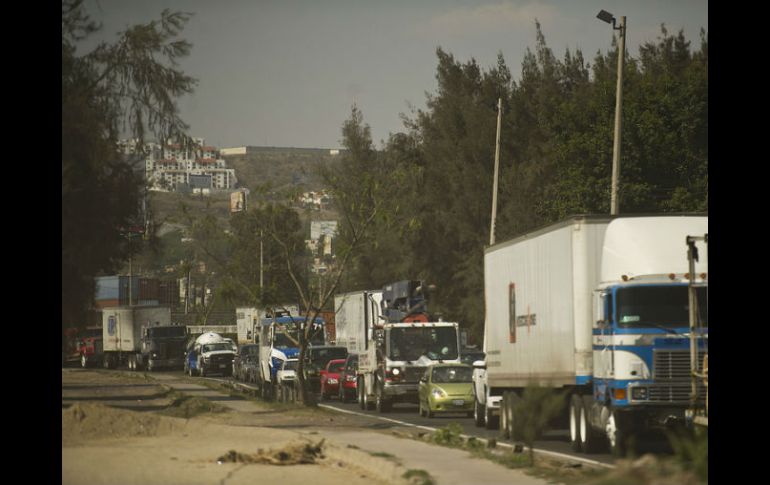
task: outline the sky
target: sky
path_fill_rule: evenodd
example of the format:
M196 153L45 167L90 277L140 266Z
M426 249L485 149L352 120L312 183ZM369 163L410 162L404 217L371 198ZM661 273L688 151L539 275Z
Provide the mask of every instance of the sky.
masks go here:
M390 134L405 131L402 116L412 117L415 110L424 109L427 95L436 92L437 47L464 63L474 59L484 71L495 66L501 52L515 82L520 78L522 61L528 48L534 51L537 19L547 44L560 60L567 50L580 50L589 64L598 52L606 53L611 47L614 33L610 25L595 18L600 10L627 17L626 52L637 58L639 45L657 41L664 23L670 35L683 31L693 50L700 48L700 29L708 30L708 0L244 0L84 0L88 13L104 27L83 46L85 52L98 40L114 41L117 33L130 26L158 19L163 9L194 13L180 36L193 44L191 53L179 63L182 70L199 81L194 93L178 99L181 116L190 126L189 134L217 147L264 146L308 148L341 148L341 126L350 116L354 102L370 127L375 147L380 148Z

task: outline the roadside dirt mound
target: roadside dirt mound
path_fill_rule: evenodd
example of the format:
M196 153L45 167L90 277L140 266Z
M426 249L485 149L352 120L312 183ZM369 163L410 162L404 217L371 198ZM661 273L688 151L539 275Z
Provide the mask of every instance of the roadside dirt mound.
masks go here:
M121 438L135 436L156 436L169 433L184 425L173 418L163 417L148 413L129 411L92 403L77 403L62 411L62 445L73 444L81 441L111 438Z
M237 452L232 450L217 459L217 463L236 463L282 465L315 464L319 460L324 458L323 449L324 440L322 439L319 443L314 445L310 443L293 443L288 445L281 449L264 451L260 449L255 454L246 454Z

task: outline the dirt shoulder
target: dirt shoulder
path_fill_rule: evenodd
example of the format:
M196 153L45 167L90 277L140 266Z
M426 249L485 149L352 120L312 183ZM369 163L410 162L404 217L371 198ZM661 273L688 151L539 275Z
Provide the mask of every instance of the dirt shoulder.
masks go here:
M344 449L320 436L298 433L309 417L282 412L277 408L253 406L253 412L236 411L217 405L191 417L173 417L200 405L201 399L192 402L168 387L140 377L100 371L64 370L62 374L62 484L83 483L84 477L93 484L143 483L147 484L274 483L355 484L410 483L401 477L406 470L389 460L375 457L356 449Z

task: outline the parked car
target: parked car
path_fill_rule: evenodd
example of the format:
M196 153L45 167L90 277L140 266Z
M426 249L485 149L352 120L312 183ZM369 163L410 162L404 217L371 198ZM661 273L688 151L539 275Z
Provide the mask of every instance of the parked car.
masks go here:
M419 408L420 415L430 418L439 413L455 413L459 412L466 413L469 417L473 415L473 409L474 403L472 377L472 367L464 364L435 364L428 367L420 382L418 390Z
M460 359L463 364L471 365L472 366L474 362L479 361L484 361L486 355L483 351L474 349L466 350L465 349L460 351Z
M348 402L356 399L357 393L358 354L349 354L345 362L344 369L340 377L339 393L338 395L340 402Z
M337 359L329 361L321 377L320 384L320 394L321 400L324 400L339 394L339 385L341 376L345 368L345 359Z
M235 355L233 362L233 376L235 380L246 381L243 364L247 355L258 355L259 351L259 344L244 344L239 347Z
M320 392L320 386L321 378L325 371L327 365L331 360L338 359L344 359L348 356L347 347L337 346L317 346L308 349L310 353L306 366L306 372L307 378L311 391L316 393Z
M298 359L286 359L282 364L276 375L277 387L277 400L280 402L287 402L293 400L296 376L296 372L298 365Z

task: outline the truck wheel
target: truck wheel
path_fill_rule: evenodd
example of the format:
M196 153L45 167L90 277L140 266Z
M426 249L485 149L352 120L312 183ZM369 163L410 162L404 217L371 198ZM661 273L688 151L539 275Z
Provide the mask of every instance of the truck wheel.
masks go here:
M384 395L384 391L379 385L376 390L376 402L375 402L377 413L384 413L389 411L391 406L390 407L390 402L385 399ZM428 417L431 417L429 408L428 410Z
M485 424L485 411L482 406L474 396L474 410L473 415L474 419L474 423L476 427L483 427Z
M610 409L610 413L606 427L606 434L611 454L617 457L625 457L627 441L627 432L622 426L617 415L617 411Z
M362 410L365 410L364 388L363 383L363 379L358 379L356 389L357 399L359 406Z
M500 410L500 420L499 427L500 435L501 439L509 439L510 435L508 432L508 415L507 410L509 399L509 392L504 392L503 395ZM489 423L487 425L489 428Z
M581 432L585 430L581 427L581 416L585 416L582 399L578 394L573 394L570 399L569 412L569 420L570 442L571 449L576 452L581 452L583 440Z
M586 453L597 453L599 446L600 436L592 426L590 421L589 414L592 407L594 405L592 396L588 395L582 397L582 405L578 423L582 449Z

